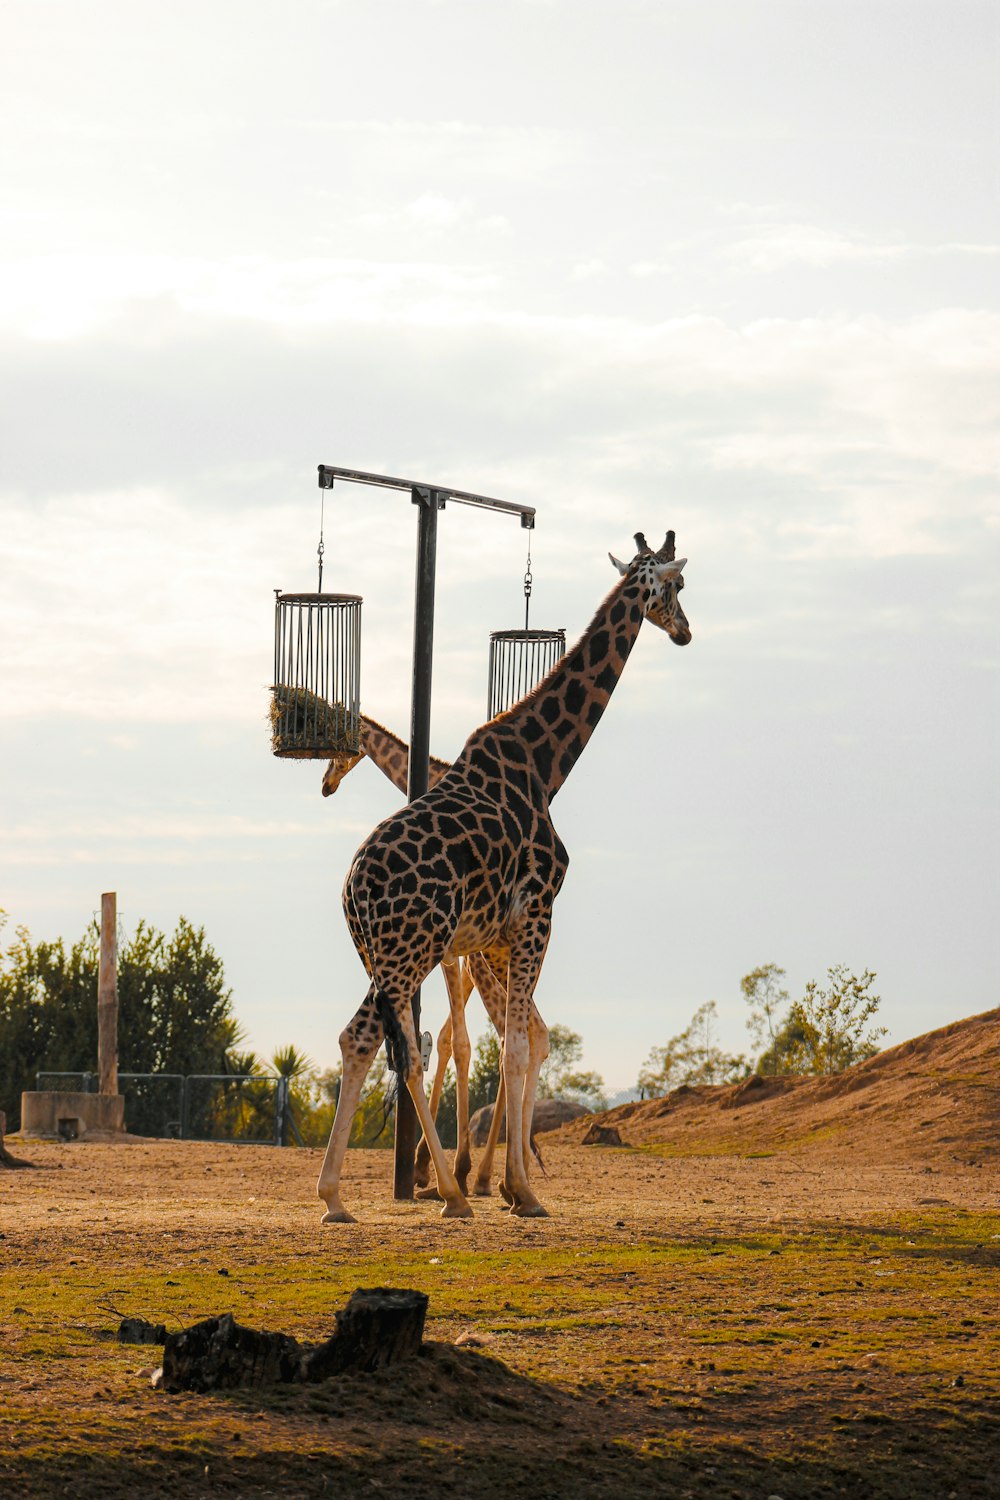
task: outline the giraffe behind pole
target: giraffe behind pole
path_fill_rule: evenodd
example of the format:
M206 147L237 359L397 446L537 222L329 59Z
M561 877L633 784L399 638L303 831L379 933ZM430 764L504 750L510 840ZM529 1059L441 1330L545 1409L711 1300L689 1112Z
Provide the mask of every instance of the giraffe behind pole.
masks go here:
M469 1126L469 1074L472 1050L464 1013L473 987L478 989L488 1015L502 1042L505 1027L506 985L494 973L485 957L469 955L464 960L444 959L441 964L449 1002L449 1014L437 1038L437 1059L429 1104L431 1118L436 1121L448 1063L455 1058L457 1138L453 1170L463 1195L468 1192L467 1182L471 1166L471 1140ZM335 794L346 775L367 756L403 795L407 792L409 748L396 734L363 714L359 714L359 750L339 752L328 763L321 788L324 798ZM492 1168L502 1123L505 1100L502 1073L488 1137L472 1189L475 1196L491 1196ZM414 1177L418 1197L438 1197L436 1189L429 1189L431 1158L427 1137L422 1135L417 1152ZM428 785L432 788L452 768L449 762L429 756ZM534 1045L547 1046L545 1026L533 1005L529 1025Z

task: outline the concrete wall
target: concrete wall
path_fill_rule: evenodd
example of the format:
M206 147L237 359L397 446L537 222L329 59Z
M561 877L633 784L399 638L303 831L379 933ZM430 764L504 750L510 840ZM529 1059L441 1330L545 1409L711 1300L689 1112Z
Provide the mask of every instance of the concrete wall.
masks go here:
M22 1092L21 1136L60 1139L84 1139L124 1133L124 1096L54 1091Z

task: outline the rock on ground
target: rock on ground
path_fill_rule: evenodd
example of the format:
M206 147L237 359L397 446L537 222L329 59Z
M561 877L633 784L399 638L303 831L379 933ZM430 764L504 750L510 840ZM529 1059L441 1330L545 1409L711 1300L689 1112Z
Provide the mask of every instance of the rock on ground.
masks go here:
M572 1101L546 1098L537 1100L534 1108L532 1131L537 1134L556 1129L592 1112L582 1105ZM481 1108L470 1118L470 1129L472 1144L478 1148L486 1144L492 1120L494 1106L490 1104ZM503 1124L500 1135L501 1142L506 1140L506 1123Z

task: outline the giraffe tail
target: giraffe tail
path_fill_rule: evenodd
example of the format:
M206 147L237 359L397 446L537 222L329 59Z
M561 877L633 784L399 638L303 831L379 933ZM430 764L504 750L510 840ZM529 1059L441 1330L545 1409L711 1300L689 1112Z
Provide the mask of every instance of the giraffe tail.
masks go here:
M399 1092L399 1076L395 1072L391 1072L383 1097L383 1113L381 1125L374 1137L375 1141L379 1140L386 1130L396 1104Z
M542 1155L538 1146L534 1133L531 1133L529 1140L530 1148L537 1162L543 1177L547 1178L547 1173Z
M396 1076L397 1081L408 1073L409 1062L407 1041L390 997L382 990L376 987L375 1004L384 1031L386 1052L389 1067Z
M345 883L345 903L350 924L350 915L354 916L365 950L367 968L372 980L376 1010L383 1029L388 1065L398 1079L407 1075L409 1062L407 1042L390 996L379 984L375 964L376 951L372 939L366 899L360 882L355 881L353 869Z

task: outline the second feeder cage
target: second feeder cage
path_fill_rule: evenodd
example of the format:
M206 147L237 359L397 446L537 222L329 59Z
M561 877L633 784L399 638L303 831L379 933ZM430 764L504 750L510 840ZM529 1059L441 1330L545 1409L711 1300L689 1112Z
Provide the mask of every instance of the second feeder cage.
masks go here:
M357 752L360 747L360 687L361 595L323 592L323 519L321 511L318 557L318 587L316 593L285 593L275 589L274 671L271 688L270 719L273 755L281 758L320 759Z
M529 529L529 546L524 580L525 624L523 629L491 631L489 651L487 715L490 719L503 712L531 692L565 653L565 630L529 629L529 614L533 580L531 568L530 535Z

